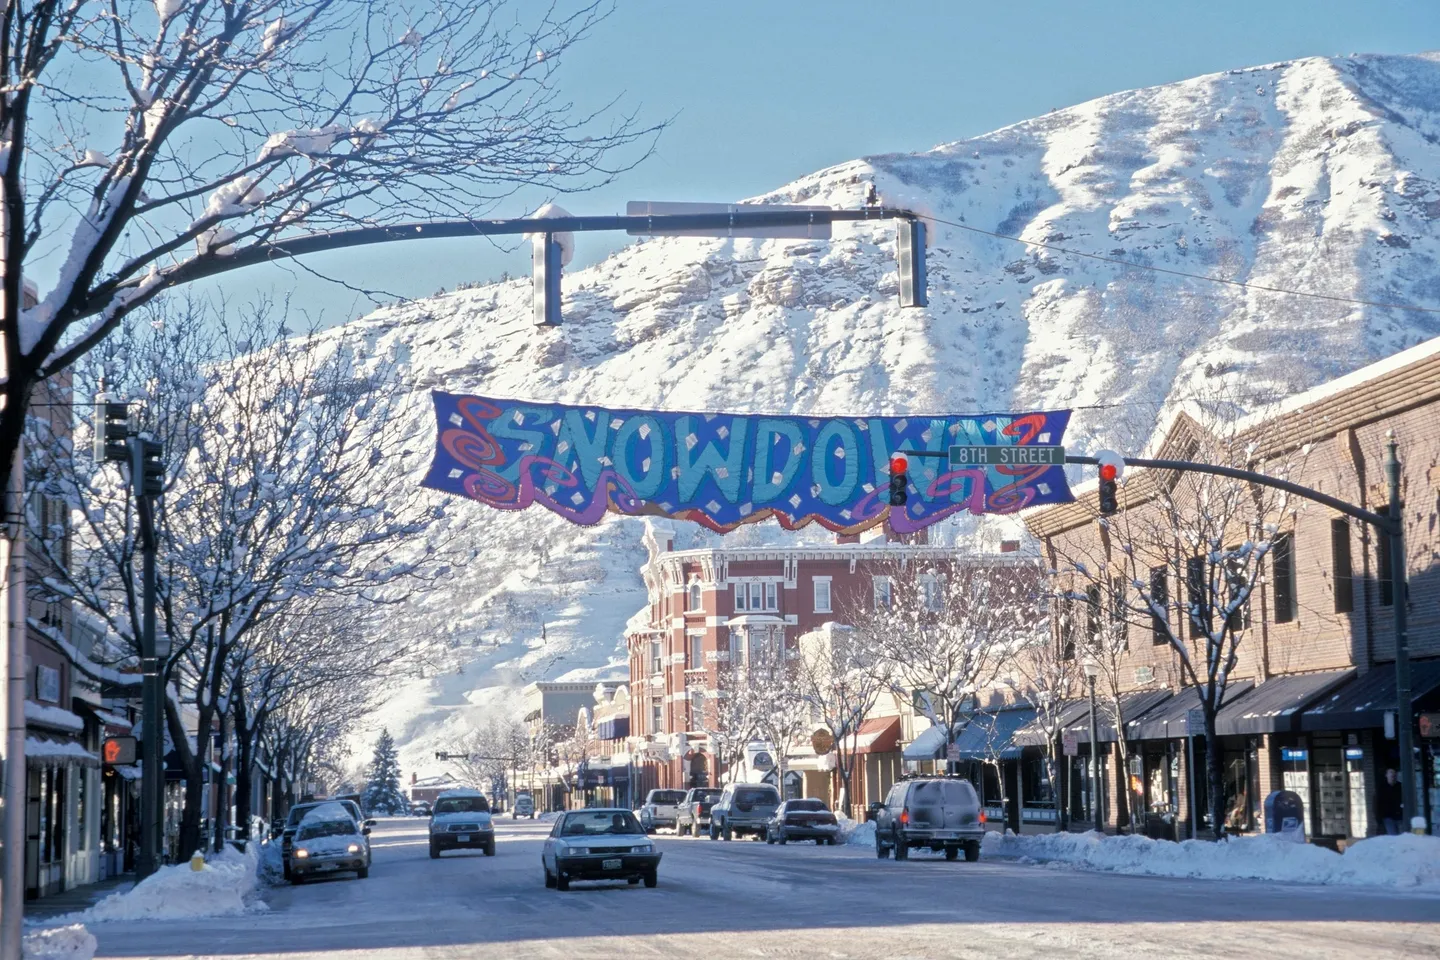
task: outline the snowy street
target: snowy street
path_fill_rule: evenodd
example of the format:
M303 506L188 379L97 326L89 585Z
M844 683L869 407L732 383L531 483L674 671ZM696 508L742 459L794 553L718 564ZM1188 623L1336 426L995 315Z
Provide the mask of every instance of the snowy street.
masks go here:
M715 957L718 951L756 956L1053 958L1058 950L1071 957L1303 956L1309 958L1440 957L1440 899L1386 891L1118 876L995 860L968 864L917 853L910 862L880 861L865 847L768 846L758 841L715 842L662 835L660 887L578 884L565 894L543 887L539 847L550 824L497 818L497 856L463 852L428 859L424 819L382 820L373 835L374 863L366 881L345 878L267 889L268 912L232 919L91 924L101 956L208 957L244 956L434 958L475 956L601 958L628 956Z

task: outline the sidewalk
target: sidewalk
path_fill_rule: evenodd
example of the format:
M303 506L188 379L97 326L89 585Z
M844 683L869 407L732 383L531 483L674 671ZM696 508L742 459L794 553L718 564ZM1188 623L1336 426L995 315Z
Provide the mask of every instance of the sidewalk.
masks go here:
M86 910L95 903L113 893L126 891L135 885L134 874L121 874L96 883L80 886L58 894L26 902L24 906L24 917L27 922L42 922L64 914Z

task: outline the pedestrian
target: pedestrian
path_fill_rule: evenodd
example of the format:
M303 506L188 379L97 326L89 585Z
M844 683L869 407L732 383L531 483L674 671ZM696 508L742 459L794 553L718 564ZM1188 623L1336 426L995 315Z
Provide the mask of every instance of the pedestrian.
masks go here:
M1399 780L1397 769L1387 766L1377 792L1377 812L1385 834L1394 836L1403 833L1403 803L1402 786Z

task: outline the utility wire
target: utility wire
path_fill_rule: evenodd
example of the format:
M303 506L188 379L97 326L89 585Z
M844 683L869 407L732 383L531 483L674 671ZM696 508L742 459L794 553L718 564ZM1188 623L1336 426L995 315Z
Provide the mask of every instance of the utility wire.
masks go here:
M928 215L915 214L920 219L997 239L1010 241L1075 257L1089 259L1130 268L1247 289L1342 303L1433 314L1440 314L1440 308L1401 303L1375 301L1282 288L1144 264L1104 255L1067 248L1041 241L1030 240Z

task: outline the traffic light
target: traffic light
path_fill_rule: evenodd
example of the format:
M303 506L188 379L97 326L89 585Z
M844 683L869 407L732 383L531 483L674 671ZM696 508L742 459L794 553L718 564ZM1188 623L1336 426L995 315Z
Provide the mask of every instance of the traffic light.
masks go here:
M165 467L163 461L164 448L162 443L147 438L141 440L141 472L140 495L150 497L160 496L163 492Z
M104 763L108 765L126 765L135 763L138 755L137 744L137 738L132 736L123 736L104 739L102 747L102 758Z
M93 449L95 462L116 461L125 462L129 457L127 443L129 432L129 420L128 405L123 402L110 402L103 393L97 395L95 401L94 445Z
M1099 467L1099 512L1101 516L1110 516L1118 511L1117 476L1117 467L1112 463L1102 463Z
M890 462L889 503L892 507L906 505L908 497L907 491L908 483L908 461L904 456L893 456Z

